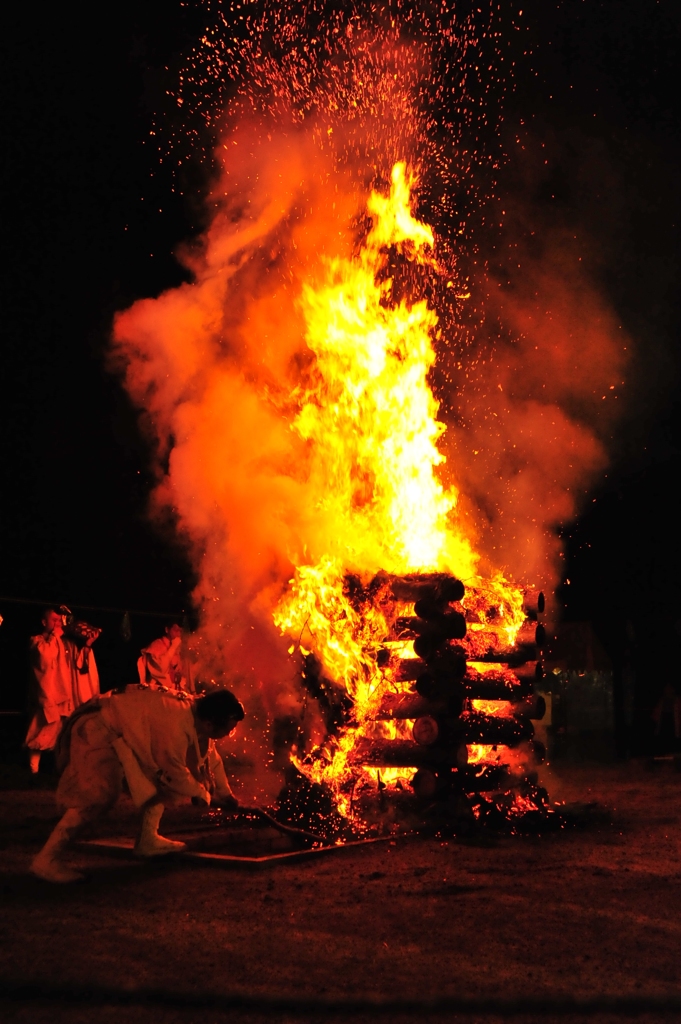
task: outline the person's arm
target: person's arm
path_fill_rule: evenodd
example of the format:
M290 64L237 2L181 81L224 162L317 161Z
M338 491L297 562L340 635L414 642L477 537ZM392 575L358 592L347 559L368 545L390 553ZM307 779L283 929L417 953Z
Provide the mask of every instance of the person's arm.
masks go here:
M189 798L197 798L200 802L210 805L211 799L208 790L199 782L195 778L186 766L178 760L165 759L159 779L165 789L177 796Z
M196 779L187 766L187 752L195 745L195 736L186 727L184 722L180 718L175 722L166 719L162 740L157 746L156 759L160 769L159 780L166 789L176 796L191 798L195 797L209 805L211 801L210 794L204 785ZM187 714L191 716L191 710L187 709Z
M45 675L55 667L59 652L57 637L52 634L44 635L43 634L31 638L30 653L31 663L40 687L42 691L41 682Z
M207 760L209 768L213 778L215 786L214 798L216 803L220 803L224 807L238 807L238 802L231 789L225 772L223 760L219 753L213 740L210 740Z

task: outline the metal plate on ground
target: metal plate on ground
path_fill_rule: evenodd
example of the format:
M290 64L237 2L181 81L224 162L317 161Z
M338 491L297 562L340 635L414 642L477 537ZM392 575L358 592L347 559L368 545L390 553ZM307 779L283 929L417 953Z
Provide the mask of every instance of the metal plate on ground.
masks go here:
M267 854L259 856L250 856L193 851L189 849L176 854L172 854L149 859L173 861L177 860L190 861L205 866L259 868L281 863L289 863L309 860L323 855L382 842L396 842L396 837L389 836L355 840L344 843ZM134 842L126 838L112 837L112 838L88 840L76 844L81 850L116 856L134 857Z

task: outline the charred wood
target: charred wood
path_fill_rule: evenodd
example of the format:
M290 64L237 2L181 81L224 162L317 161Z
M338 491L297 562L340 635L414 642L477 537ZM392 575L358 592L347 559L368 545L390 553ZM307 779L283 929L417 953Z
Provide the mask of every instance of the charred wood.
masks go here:
M536 632L539 623L526 619L520 628L516 636L516 640L515 645L531 645L536 643Z
M521 791L529 785L536 784L538 777L536 771L529 769L518 772L508 765L500 764L483 764L468 765L470 766L457 772L457 780L465 793L478 793L494 791L504 791L518 787Z
M398 662L395 671L395 677L397 681L412 681L418 679L423 673L427 671L427 666L424 660L418 658L416 659L403 659Z
M524 601L524 609L529 619L536 620L538 615L543 614L545 610L545 596L543 592L537 592L533 591L525 594Z
M544 668L540 661L534 662L530 661L513 669L514 675L522 682L532 684L537 680L544 678Z
M448 768L419 768L411 780L412 789L419 799L429 799L444 797L454 791L458 790L468 794L497 791L505 791L519 786L521 791L529 785L537 783L537 772L531 769L518 771L506 764L494 764L476 763L454 769Z
M434 772L427 768L419 768L411 780L411 786L416 796L420 799L432 799L437 793L439 786L439 782L438 778Z
M432 660L429 665L422 659L404 659L398 662L394 677L401 682L417 682L416 691L424 697L440 701L453 692L465 692L466 696L476 699L503 700L518 701L531 694L534 683L539 677L535 665L540 663L529 663L511 671L500 667L498 672L478 672L469 665L463 676L459 679L460 667L459 661L449 676L440 666L433 665Z
M301 676L303 685L310 695L317 701L329 734L334 734L344 725L348 723L353 707L353 702L346 690L323 675L323 666L313 653L305 657L303 670Z
M466 670L466 653L463 648L455 645L448 644L447 646L433 653L425 659L427 663L427 671L432 675L437 678L460 682L464 677Z
M514 702L519 702L532 695L532 680L524 681L518 680L514 682L502 676L496 676L492 674L472 673L470 669L463 681L466 696L472 699L491 700L506 700Z
M405 740L385 740L378 742L364 739L358 743L352 753L351 763L372 767L459 767L467 765L468 753L465 743L449 748L434 746L427 747Z
M379 720L392 720L415 719L424 715L436 715L448 712L446 700L429 700L418 693L405 693L403 694L386 694L379 710L375 717Z
M516 780L508 764L490 765L478 763L458 770L457 781L463 790L468 793L504 790L513 785Z
M513 715L525 717L534 720L542 720L546 712L546 702L544 697L538 694L532 694L513 706Z
M448 606L447 604L426 598L422 598L414 603L414 612L416 616L424 620L435 620L447 610Z
M445 702L448 714L458 716L462 710L465 694L465 690L461 684L446 678L434 676L426 671L416 680L415 689L420 696L436 703Z
M469 625L466 644L468 655L471 660L481 660L505 662L518 652L519 643L512 645L505 642L495 630L484 628L478 628L472 629Z
M508 789L516 780L507 765L493 765L475 764L452 769L447 767L434 770L430 768L419 768L410 783L415 795L420 799L444 798L454 791L469 793Z
M405 681L419 680L424 674L438 681L442 695L449 691L461 682L466 672L466 655L462 648L448 644L440 650L430 653L427 659L404 659L399 662L396 669L396 680ZM424 696L432 696L424 690L417 686L418 691Z
M547 638L546 631L543 624L532 621L528 619L521 627L516 638L516 646L530 645L536 645L539 649L546 645Z
M511 716L500 716L486 715L480 712L466 711L461 715L460 724L466 743L474 743L510 746L516 746L520 743L533 737L534 733L534 728L530 719Z
M517 645L512 648L494 648L490 646L485 649L482 645L477 645L476 650L469 653L470 660L492 663L502 663L514 669L523 666L528 662L536 662L538 657L538 648L533 644Z
M466 635L466 623L465 616L461 613L454 610L426 619L416 616L404 616L397 619L393 627L393 632L396 639L409 639L422 636L437 641L463 639Z
M416 719L412 728L412 734L415 741L420 746L429 747L436 743L440 735L440 731L437 720L433 716L425 715Z
M450 691L445 697L441 696L434 680L428 676L436 695L432 698L420 693L390 694L386 695L378 712L375 716L375 720L395 720L414 719L426 715L438 718L451 718L460 714L463 696L473 700L510 701L513 705L512 714L533 718L544 717L538 713L545 709L545 701L540 696L536 696L525 686L508 687L503 681L483 680L487 688L480 684L475 683L470 686L464 679L465 691ZM424 685L425 675L416 685Z
M445 604L461 600L466 592L463 583L451 575L443 573L411 574L403 576L397 576L379 572L370 585L370 589L377 589L383 586L387 586L395 600L408 603L424 600L437 604Z
M414 639L413 648L418 657L428 660L434 656L443 647L446 642L444 639L433 636L421 635Z
M526 620L518 633L513 645L504 642L496 631L488 628L473 628L469 625L466 641L466 647L470 660L505 663L510 665L519 666L529 661L536 662L539 657L539 650L547 641L546 631L543 625Z

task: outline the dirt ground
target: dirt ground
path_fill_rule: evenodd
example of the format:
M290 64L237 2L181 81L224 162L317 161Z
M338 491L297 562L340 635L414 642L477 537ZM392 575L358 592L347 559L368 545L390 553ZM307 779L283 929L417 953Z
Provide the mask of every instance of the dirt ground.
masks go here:
M553 799L600 805L584 809L578 825L545 836L483 835L445 840L412 837L350 849L308 861L254 869L205 866L178 860L147 864L78 850L73 862L87 870L87 882L69 887L50 886L26 874L27 865L56 820L51 791L8 789L0 794L2 916L0 938L0 1019L9 1022L111 1022L171 1024L319 1021L427 1020L540 1022L590 1020L603 1024L633 1017L644 1022L681 1020L681 774L665 763L654 770L634 762L610 767L555 768L547 781ZM99 834L133 832L130 807L122 804Z

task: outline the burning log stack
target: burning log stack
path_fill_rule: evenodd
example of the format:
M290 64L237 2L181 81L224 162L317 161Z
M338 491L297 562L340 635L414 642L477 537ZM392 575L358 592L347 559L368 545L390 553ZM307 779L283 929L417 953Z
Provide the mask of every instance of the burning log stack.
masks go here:
M512 642L494 622L499 610L488 600L483 600L483 616L466 606L466 589L458 579L444 574L424 574L399 577L379 574L367 588L351 577L345 589L359 614L370 604L380 608L391 627L375 656L385 684L378 704L358 729L348 761L356 770L375 770L380 791L391 789L381 778L395 779L395 769L402 769L415 795L424 804L461 807L462 799L478 818L501 813L507 819L533 812L546 813L546 793L538 787L536 768L546 754L541 743L535 742L533 722L545 716L544 698L534 692L536 683L543 675L540 653L546 634L538 618L545 608L543 594L524 606L524 619Z

